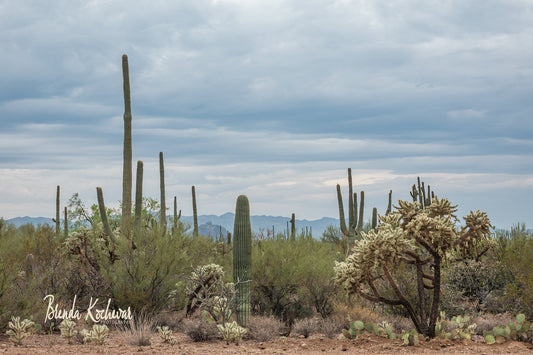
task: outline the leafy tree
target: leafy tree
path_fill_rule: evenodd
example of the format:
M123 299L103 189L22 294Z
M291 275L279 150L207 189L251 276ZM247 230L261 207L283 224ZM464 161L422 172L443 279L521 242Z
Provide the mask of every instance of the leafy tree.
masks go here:
M418 332L430 337L435 337L435 327L438 315L441 287L441 269L447 250L469 248L479 240L489 238L491 225L485 212L472 212L464 218L466 224L458 229L455 225L457 218L454 214L457 209L446 199L435 198L432 204L423 208L419 202L398 201L399 205L395 212L380 217L381 222L376 229L363 234L362 240L356 242L351 255L343 262L337 262L335 267L336 281L352 294L358 294L364 298L373 302L403 307L412 320ZM416 302L410 301L401 290L397 282L398 271L403 264L409 265L413 271L411 277L416 285ZM385 288L391 289L392 293L386 294L380 291Z

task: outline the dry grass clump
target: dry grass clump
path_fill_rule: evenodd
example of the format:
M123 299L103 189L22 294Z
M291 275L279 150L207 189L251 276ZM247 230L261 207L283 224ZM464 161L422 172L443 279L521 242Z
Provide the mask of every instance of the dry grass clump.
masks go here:
M491 331L494 327L507 324L515 319L509 312L505 312L507 313L493 314L489 313L481 314L474 318L472 322L477 324L476 331L477 334L483 334L483 331Z
M126 342L132 345L139 346L150 346L152 341L152 334L155 328L155 322L153 318L148 316L140 316L138 317L134 317L130 320L128 325L124 326L121 330L123 334L123 338L126 339Z
M185 318L185 311L163 311L156 315L155 318L157 325L164 326L168 326L171 330L176 331L180 330L181 332L183 329L183 322Z
M353 302L348 304L347 302L336 302L334 305L334 310L331 316L338 321L343 323L343 327L349 328L349 320L359 320L365 322L372 322L377 324L382 317L371 309L359 303Z
M329 317L324 319L320 319L317 323L318 328L317 332L322 334L330 339L334 339L338 337L342 332L344 325L344 321L340 321L334 317Z
M218 336L218 330L214 322L209 322L202 320L198 318L194 318L190 319L184 319L182 323L182 331L186 334L195 342L200 342L212 340Z
M279 337L281 330L283 327L283 323L279 321L279 320L272 316L268 317L252 316L248 324L248 333L250 338L262 342L269 341L278 337Z
M408 331L414 329L415 327L411 319L406 317L403 317L399 315L390 315L386 317L386 319L393 327L394 332L400 334L405 331Z
M312 318L306 318L302 319L296 320L295 325L294 323L293 331L295 334L304 336L304 338L308 338L311 334L314 334L318 332L318 324L316 319Z

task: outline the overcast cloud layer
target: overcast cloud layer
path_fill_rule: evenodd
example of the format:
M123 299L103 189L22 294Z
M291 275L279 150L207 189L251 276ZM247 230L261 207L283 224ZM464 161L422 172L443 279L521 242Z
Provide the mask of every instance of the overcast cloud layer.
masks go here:
M221 214L233 210L237 195L248 194L252 214L284 215L310 219L337 215L335 186L338 182L347 193L346 168L352 167L357 190L365 189L367 209L375 205L383 213L390 188L395 199L409 199L408 191L418 176L434 187L438 195L459 204L462 216L472 209L486 210L496 227L507 228L518 221L533 226L533 116L533 2L524 0L480 1L306 1L246 0L136 1L25 1L0 1L0 196L0 217L54 215L56 185L62 185L62 206L75 191L90 205L96 201L95 187L102 186L107 204L116 207L121 196L123 113L121 54L129 55L133 117L133 159L145 161L145 193L159 199L158 152L165 152L168 202L175 194L185 215L192 214L190 186L197 186L199 214Z

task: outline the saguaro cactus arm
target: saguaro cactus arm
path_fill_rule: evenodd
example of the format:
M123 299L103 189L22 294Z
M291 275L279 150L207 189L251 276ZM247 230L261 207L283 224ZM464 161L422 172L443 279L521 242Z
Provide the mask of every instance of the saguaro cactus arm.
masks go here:
M99 209L100 214L104 228L106 232L106 233L114 245L115 243L116 245L116 240L108 222L106 210L103 195L102 189L101 187L97 187L97 197Z

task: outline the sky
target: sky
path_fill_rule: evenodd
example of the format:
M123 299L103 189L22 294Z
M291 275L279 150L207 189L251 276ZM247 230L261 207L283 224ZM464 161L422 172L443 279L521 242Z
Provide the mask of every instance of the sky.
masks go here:
M192 215L191 186L196 186L199 215L233 212L238 194L247 194L252 214L317 219L324 216L339 218L335 185L340 184L347 204L347 168L352 168L355 191L365 190L366 220L374 206L384 213L390 188L394 199L410 199L409 192L418 175L440 196L459 206L458 216L480 209L486 211L494 226L505 229L521 221L533 227L533 32L533 2L528 0L447 1L291 0L76 1L72 0L0 1L0 217L55 216L56 185L60 185L62 208L76 191L88 206L96 202L96 186L102 187L107 206L118 207L122 194L123 103L121 57L128 54L132 95L133 161L144 161L144 195L159 199L159 151L164 152L167 204L176 196L183 215Z

